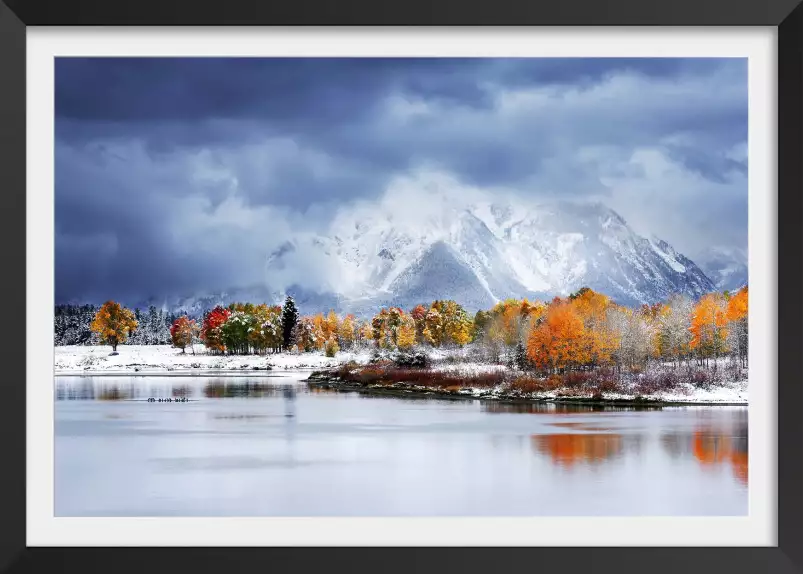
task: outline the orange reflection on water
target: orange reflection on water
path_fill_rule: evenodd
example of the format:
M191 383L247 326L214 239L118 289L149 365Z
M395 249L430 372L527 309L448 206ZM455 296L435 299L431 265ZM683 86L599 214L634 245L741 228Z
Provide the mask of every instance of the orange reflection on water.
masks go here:
M538 451L550 457L555 464L569 468L577 463L599 463L614 457L622 453L623 448L621 434L579 434L560 434L532 435L532 441Z
M711 468L729 465L735 477L745 485L748 481L748 453L746 447L746 441L733 439L727 434L712 434L702 431L696 431L693 436L693 452L696 459L705 467Z

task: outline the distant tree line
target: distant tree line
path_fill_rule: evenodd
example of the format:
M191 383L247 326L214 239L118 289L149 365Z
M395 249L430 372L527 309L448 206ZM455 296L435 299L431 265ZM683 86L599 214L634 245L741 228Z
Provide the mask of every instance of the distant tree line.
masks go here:
M370 320L334 313L300 316L291 296L281 305L238 303L213 308L199 319L164 312L152 307L145 313L127 310L111 300L98 309L91 306L61 306L56 308L56 344L144 344L170 344L183 350L201 343L210 353L263 354L292 350L299 352L323 351L333 357L339 350L368 347L391 350L432 347L458 348L469 344L489 362L507 361L519 368L547 375L613 369L617 374L642 372L652 361L676 367L684 365L717 368L717 359L730 356L740 368L747 367L748 345L748 290L746 286L735 293L708 293L696 301L677 294L664 302L633 308L617 305L605 295L585 287L565 298L557 297L548 302L508 299L471 317L460 304L449 299L416 306L408 312L398 307L381 308Z
M54 323L54 344L58 346L67 345L93 345L99 343L100 335L92 330L91 325L100 307L92 305L56 305ZM151 305L147 310L133 309L133 316L138 326L128 334L127 343L139 345L163 345L172 343L169 328L181 314L168 312Z

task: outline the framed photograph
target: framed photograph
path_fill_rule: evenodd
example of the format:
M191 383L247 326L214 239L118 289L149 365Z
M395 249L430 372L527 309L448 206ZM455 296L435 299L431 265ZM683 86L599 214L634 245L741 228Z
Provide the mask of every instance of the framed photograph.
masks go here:
M800 252L803 13L792 1L737 7L715 2L646 6L535 6L387 7L232 6L223 14L176 1L128 13L123 7L0 3L2 169L6 202L6 301L25 301L26 327L4 330L10 377L1 420L8 461L0 477L9 535L0 564L10 572L60 568L196 569L345 566L387 570L522 567L532 558L575 571L596 566L629 569L803 572L799 369L801 310Z

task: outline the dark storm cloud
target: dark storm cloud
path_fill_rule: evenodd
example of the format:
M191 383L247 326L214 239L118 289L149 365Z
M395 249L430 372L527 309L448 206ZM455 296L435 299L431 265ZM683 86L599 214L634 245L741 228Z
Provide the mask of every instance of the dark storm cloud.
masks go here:
M468 185L511 188L525 194L602 195L629 220L660 231L682 249L691 250L714 241L746 243L747 69L742 60L678 59L224 59L59 58L56 63L56 213L57 299L161 295L261 282L264 257L292 232L324 226L335 208L356 199L379 196L393 177L426 166L453 174ZM650 212L663 203L675 211L675 218ZM688 228L689 221L706 222L706 232Z
M284 123L313 123L322 118L345 121L366 111L379 93L397 90L469 105L488 105L487 96L481 86L484 81L515 87L536 84L587 85L617 72L632 71L651 77L698 76L708 74L722 66L722 60L640 59L439 59L372 58L368 59L154 58L60 58L56 67L56 113L59 118L114 122L203 120L213 118L269 119Z

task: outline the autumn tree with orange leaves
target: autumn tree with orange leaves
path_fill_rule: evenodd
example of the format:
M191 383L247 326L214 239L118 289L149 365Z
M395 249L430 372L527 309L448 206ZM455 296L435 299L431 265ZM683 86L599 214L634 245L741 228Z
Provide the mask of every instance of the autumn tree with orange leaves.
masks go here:
M588 288L584 288L569 297L571 304L584 324L586 352L592 365L605 365L611 362L613 354L619 345L621 336L611 325L608 320L608 311L613 306L609 298Z
M692 334L690 346L695 352L701 364L712 357L717 358L727 351L728 324L727 311L727 302L722 294L716 293L711 293L701 297L693 311L690 330Z
M607 317L613 306L609 298L588 288L583 288L565 300L558 298L554 299L546 309L544 317L543 306L528 304L525 299L523 306L527 316L536 317L535 321L531 321L531 328L527 343L527 356L538 368L554 371L561 371L585 366L592 367L611 364L621 341L621 334Z
M195 335L198 328L195 321L190 319L185 315L176 319L170 328L171 341L176 348L180 348L183 355L187 346L191 346L195 338Z
M114 301L106 301L97 312L90 326L91 330L99 335L100 344L108 344L112 346L113 352L116 352L118 344L125 343L130 333L138 326L133 312Z
M543 320L531 330L527 343L527 356L536 367L551 372L557 372L571 369L589 362L590 356L588 347L586 330L582 318L570 302L558 300L550 304Z

